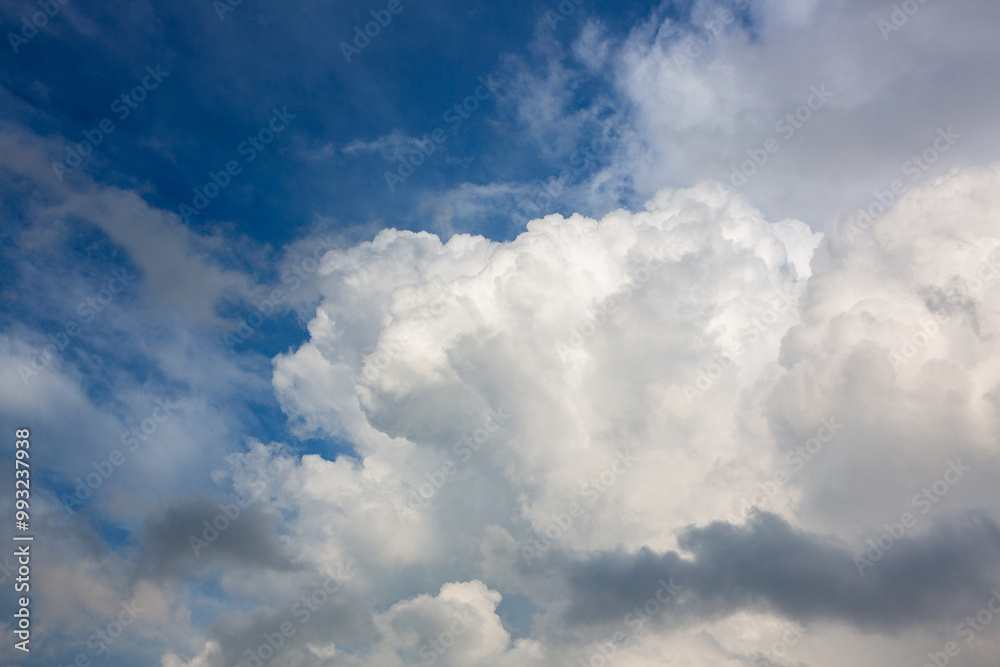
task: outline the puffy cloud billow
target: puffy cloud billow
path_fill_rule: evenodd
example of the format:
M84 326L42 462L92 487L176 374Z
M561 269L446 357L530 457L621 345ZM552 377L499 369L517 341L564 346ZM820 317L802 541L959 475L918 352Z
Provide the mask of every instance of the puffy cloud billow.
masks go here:
M407 137L424 137L468 85L410 63L413 48L446 57L425 39L461 20L435 4L395 17L394 3L336 16L345 35L373 20L381 28L346 70L323 9L234 6L222 22L207 14L221 53L253 53L296 84L274 83L299 120L191 225L174 212L183 181L195 183L242 139L192 158L195 141L182 131L191 109L153 106L228 81L199 36L177 52L170 81L115 132L136 132L135 147L108 142L84 165L58 179L49 166L65 149L69 113L38 70L0 83L11 110L0 126L1 255L10 271L0 290L11 311L0 330L0 427L32 429L33 653L0 645L0 661L12 665L97 663L177 667L650 667L993 665L1000 648L1000 459L1000 136L996 131L996 8L972 0L875 5L853 0L702 0L612 11L577 1L524 10L523 33L494 55L496 31L460 44L464 57L503 82L489 99L464 98L462 125L389 198L381 175ZM24 50L77 31L91 42L106 20L69 5ZM277 95L264 83L227 69L233 106L197 108L204 118ZM414 100L400 83L420 73L442 97ZM139 7L132 18L155 37L164 25L152 9ZM187 51L199 53L197 77L182 67ZM232 122L258 133L261 119L248 114ZM460 19L481 27L486 5ZM0 583L15 576L0 554ZM113 294L111 276L130 276Z
M357 456L302 456L276 493L275 503L293 517L283 529L307 568L342 572L377 603L370 613L379 638L341 654L329 646L328 664L509 664L573 664L618 630L629 634L612 645L621 663L738 664L772 645L771 625L798 623L809 627L797 655L814 665L840 659L827 651L846 632L861 646L890 642L905 656L912 632L946 633L991 597L1000 542L995 505L998 372L994 330L1000 281L994 215L1000 195L997 166L958 170L907 194L862 236L848 239L850 216L834 221L816 249L809 278L800 277L781 229L802 223L771 224L740 195L713 184L660 192L641 212L615 211L602 218L547 216L507 243L459 234L445 242L431 234L384 229L372 241L326 254L321 267L323 300L309 324L310 341L274 360L274 389L300 429L356 442ZM504 595L530 600L533 633L515 641L495 612ZM648 631L632 632L624 619L656 594L661 580L675 583L680 593L645 621ZM448 606L460 599L478 610L466 621ZM399 588L423 592L397 600Z

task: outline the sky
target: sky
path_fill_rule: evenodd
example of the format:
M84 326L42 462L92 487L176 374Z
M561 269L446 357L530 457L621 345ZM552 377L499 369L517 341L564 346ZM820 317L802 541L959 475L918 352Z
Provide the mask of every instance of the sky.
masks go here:
M182 0L173 3L0 0L0 537L1 666L146 667L828 667L987 667L1000 652L1000 248L999 4L977 0L718 0L517 2Z

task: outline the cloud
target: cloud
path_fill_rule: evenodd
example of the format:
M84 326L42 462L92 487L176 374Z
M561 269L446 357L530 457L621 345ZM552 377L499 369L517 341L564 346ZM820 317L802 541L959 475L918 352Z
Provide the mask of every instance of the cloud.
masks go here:
M940 127L952 126L965 139L931 163L929 175L940 175L953 166L995 159L1000 140L988 112L999 89L979 84L990 79L997 46L981 27L997 20L997 7L968 0L952 3L948 8L928 2L886 40L878 21L889 21L895 5L888 3L767 0L759 2L701 0L681 8L664 2L622 35L594 18L571 28L572 42L565 46L542 34L532 45L540 57L509 59L511 86L504 100L521 135L537 143L541 155L566 157L593 137L594 121L612 111L629 131L616 138L604 159L564 196L574 211L601 212L626 202L639 206L666 185L687 187L709 178L742 189L769 217L801 219L818 231L832 214L862 205L903 175L904 165L926 149ZM747 182L734 184L731 176L749 161ZM549 161L553 175L566 166ZM758 152L772 138L772 152ZM825 91L819 106L814 90ZM934 63L915 70L914 63Z
M730 614L740 610L764 611L809 624L824 620L843 620L867 631L891 632L906 626L962 620L997 579L996 558L1000 545L1000 527L986 517L973 515L935 524L930 531L902 542L861 577L851 549L832 538L804 533L773 514L763 513L741 527L720 522L683 531L678 539L682 552L589 553L586 560L563 565L570 593L563 618L572 625L618 620L649 597L648 592L659 579L674 582L681 592L660 618L666 625Z
M302 597L335 572L345 596L288 646L288 655L322 664L377 664L413 654L450 628L441 623L467 599L482 608L478 627L454 653L497 665L576 659L653 593L652 583L669 576L686 588L673 607L620 649L633 657L670 654L662 639L708 662L729 651L752 657L756 648L733 628L805 622L817 647L845 628L901 642L913 628L927 626L935 633L977 607L995 575L996 519L988 509L997 471L990 449L995 408L996 247L991 217L1000 196L996 166L981 166L929 180L907 192L872 223L854 213L832 222L821 241L798 220L769 222L740 195L714 183L661 191L640 211L617 210L601 218L547 216L510 242L384 229L371 241L324 253L315 275L322 301L308 325L310 341L274 359L273 388L301 434L347 439L356 451L332 460L254 441L219 462L213 479L249 496L262 472L281 463L282 475L195 557L188 538L226 511L206 499L179 501L148 522L135 572L156 584L217 572L227 593L261 601L287 588L248 616L222 607L189 664L214 664L243 656ZM906 511L919 524L861 576L853 559ZM531 638L514 640L498 612L507 594L527 596L536 609ZM938 489L950 460L966 461L970 472ZM843 425L813 450L820 425ZM165 664L186 664L177 651L164 655ZM772 513L748 516L746 500ZM526 545L540 552L525 563Z
M326 297L310 327L315 340L276 360L274 384L287 412L307 427L349 437L363 454L403 461L410 446L416 456L458 457L454 444L477 427L475 415L491 407L512 413L512 426L500 432L498 442L442 493L453 498L478 496L471 471L506 469L508 494L521 494L522 517L543 529L549 514L562 508L590 476L610 465L617 449L629 445L646 454L653 467L678 447L666 416L673 410L690 420L690 429L708 419L711 400L693 405L683 391L722 351L744 337L752 316L769 307L773 291L798 289L782 244L755 210L716 186L664 193L640 213L617 211L601 221L554 216L530 223L528 231L510 243L493 243L477 237L455 236L445 245L431 235L388 230L369 244L327 255L322 272L327 278ZM645 506L653 493L690 521L694 488L653 491L634 480L613 490L613 501ZM705 435L684 449L707 448L689 459L690 475L712 475L714 458L730 446L714 440L707 423ZM745 345L772 354L789 319L788 305L781 321ZM669 534L669 512L634 518L645 539ZM587 529L617 542L624 528L610 507ZM436 464L427 458L400 477L415 488ZM742 380L737 376L717 400L735 400ZM695 512L709 519L714 512L705 505ZM579 447L589 448L588 457L579 457Z
M411 149L415 147L417 139L408 136L398 129L370 141L362 140L355 140L343 147L342 151L345 155L354 156L369 153L379 153L384 159L393 160L401 154L404 149Z
M36 186L23 204L27 210L29 226L18 243L27 247L44 247L56 239L67 236L72 221L83 222L106 234L112 242L125 251L147 287L150 296L162 307L182 313L193 322L218 324L217 306L222 298L238 298L249 293L251 283L245 275L224 265L226 240L221 233L200 235L182 225L177 216L151 206L134 191L95 185L87 176L69 177L66 183L59 181L49 166L54 151L47 150L44 143L26 138L29 133L9 134L0 135L3 158L0 165L5 182L17 183L21 178L28 179Z
M0 136L0 177L13 226L0 248L14 276L2 289L20 309L0 335L0 421L37 423L39 477L59 492L39 493L40 569L38 616L66 623L46 636L59 663L72 663L81 637L110 623L133 594L150 614L117 646L123 663L205 667L261 662L330 667L403 667L412 663L507 665L594 664L596 654L622 665L850 664L904 667L947 644L988 601L997 583L1000 384L996 339L1000 325L1000 170L995 115L996 6L967 0L924 5L891 35L878 27L894 8L855 0L665 3L623 31L593 16L537 34L526 55L501 56L504 85L491 126L517 153L494 170L476 165L476 180L418 194L414 210L442 234L385 227L356 243L358 226L320 247L303 238L278 251L219 226L193 230L156 204L162 193L104 185L77 171L58 181L50 165L62 145L10 124ZM257 278L305 268L311 267L285 295L303 330L291 323L267 356L218 345L237 308L275 289ZM363 134L300 140L300 158L396 156L416 140L402 132L369 127ZM105 285L113 268L136 277L28 386L19 375ZM994 664L998 641L992 625L962 649L968 664ZM86 505L71 513L59 509L77 482L110 469ZM125 475L104 464L135 430L147 436ZM501 239L453 232L492 219L512 220ZM154 417L161 399L180 406L167 421ZM395 90L368 87L363 97L388 102ZM665 580L681 587L664 603L656 595ZM469 134L462 150L494 148Z
M164 666L209 667L254 664L255 659L265 664L273 657L275 664L300 664L317 665L330 664L327 658L340 659L345 648L353 652L366 651L380 640L376 618L364 597L337 579L304 573L300 576L283 580L281 586L272 591L270 604L258 607L246 614L224 614L209 630L210 639L206 640L197 654L188 661L172 653L165 654L162 659Z
M184 501L167 508L160 517L151 518L144 531L144 555L137 565L137 576L155 580L189 574L196 569L222 559L238 566L271 568L278 570L291 570L295 568L294 560L274 528L274 518L260 508L249 504L254 496L243 496L218 503L208 499L193 499Z
M899 641L915 627L944 628L976 605L995 577L996 523L988 497L998 474L990 446L995 414L992 334L997 312L991 216L1000 193L995 165L964 169L910 189L872 224L851 214L832 222L822 240L796 220L769 223L740 196L713 184L660 192L641 212L615 211L599 220L554 215L530 222L526 231L507 243L456 234L446 244L431 234L384 230L371 242L327 254L320 272L323 300L309 326L312 340L275 360L274 384L285 410L308 432L328 433L357 443L358 459L305 457L277 502L297 509L300 526L290 529L315 567L333 563L387 602L399 586L427 586L458 569L531 599L540 610L532 637L550 649L575 656L588 633L619 625L631 607L647 599L658 576L688 583L674 615L662 615L657 633L635 639L628 651L653 650L663 632L705 659L719 651L691 638L704 631L723 644L734 642L735 623L807 622L818 645L845 627ZM913 523L874 566L859 573L855 558L908 512ZM511 415L502 426L490 421L489 409ZM948 463L957 461L964 473L954 479ZM482 428L482 446L465 451ZM419 562L430 577L407 570Z
M249 618L227 619L213 631L214 639L207 642L199 654L187 662L172 653L163 657L164 667L215 667L241 660L251 660L254 652L266 659L274 654L276 663L319 665L342 664L375 666L429 663L451 666L471 664L541 664L539 651L534 642L523 640L512 642L495 609L502 596L479 581L444 583L437 595L422 595L399 601L383 612L363 612L364 601L351 597L350 591L336 590L325 603L308 605L309 592L285 613L258 611ZM285 622L287 635L276 652L268 652L266 638L270 634L273 645L278 643L273 632Z

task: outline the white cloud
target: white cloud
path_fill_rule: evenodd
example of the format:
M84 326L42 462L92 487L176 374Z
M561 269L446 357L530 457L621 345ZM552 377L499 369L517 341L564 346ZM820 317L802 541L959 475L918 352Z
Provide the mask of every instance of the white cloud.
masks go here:
M407 462L403 454L412 449L458 460L454 443L480 425L465 410L502 409L512 414L511 424L497 432L495 446L463 467L442 497L477 496L472 470L494 476L503 469L505 492L521 506L519 520L541 529L577 495L588 478L611 466L619 449L632 449L646 459L628 482L611 488L601 510L580 529L578 539L604 546L662 540L680 524L714 516L705 500L693 501L719 457L735 455L729 436L712 430L691 439L681 433L707 420L720 401L736 401L743 379L734 371L734 382L708 401L684 396L683 385L694 383L700 370L740 339L752 315L769 307L768 295L779 288L793 293L797 288L781 242L757 212L719 187L705 186L691 191L665 192L640 213L614 212L601 221L556 216L530 223L528 231L507 244L458 235L445 245L430 235L386 230L370 244L326 256L326 299L309 327L314 339L296 353L276 359L275 384L287 410L310 427L345 435L378 461L390 457L411 469L395 473L414 487L437 466L433 458ZM668 458L689 471L690 486L655 490L642 480ZM763 365L790 321L787 314L757 342L747 340L750 367ZM669 423L679 416L687 425Z
M998 7L970 0L925 4L886 40L877 22L892 17L894 3L771 0L754 3L700 0L687 11L665 2L622 38L610 37L606 28L591 19L578 27L576 40L564 49L542 34L532 47L545 56L537 66L516 58L508 62L511 85L503 101L522 136L532 142L558 173L559 155L565 159L591 137L595 120L612 109L626 128L602 157L601 168L561 195L571 210L605 211L627 201L642 203L665 186L690 186L707 179L728 183L732 173L773 137L778 147L741 189L771 218L797 218L820 230L830 216L868 202L875 189L883 190L902 175L905 163L930 145L938 128L951 126L963 138L932 164L927 175L940 175L953 166L995 159L1000 143L992 116L1000 89L987 83L998 55L996 42L984 26L996 24ZM832 93L820 108L799 112L805 122L782 120L808 103L814 87ZM596 84L602 92L589 99L579 91Z
M640 192L658 189L663 182L686 183L703 178L728 179L733 166L747 159L746 151L758 148L769 136L779 138L780 149L745 186L753 201L773 215L803 218L817 228L833 210L850 208L870 199L870 192L900 177L899 168L910 156L923 150L939 126L951 125L975 139L961 143L935 166L935 174L962 162L994 158L1000 145L1000 137L984 112L998 89L982 86L996 58L996 44L976 27L997 21L996 6L973 2L924 5L902 30L886 42L875 23L892 12L892 4L876 5L865 2L771 2L752 5L753 34L734 21L717 34L705 27L716 7L740 8L740 4L704 2L695 6L693 27L663 26L653 39L648 31L636 30L617 53L617 81L623 94L634 103L641 136L649 145L651 160L633 173ZM787 129L775 129L781 118L806 102L812 86L826 85L835 96L786 141ZM703 48L689 43L698 36L709 44ZM934 67L918 67L915 63L937 63ZM951 74L957 70L967 74L959 79Z
M660 192L642 212L613 211L601 220L555 216L533 221L519 238L501 243L460 235L443 244L436 236L385 229L372 242L326 255L321 272L324 299L309 327L311 341L275 361L274 384L286 410L306 427L357 442L360 459L304 457L277 502L299 512L291 533L314 567L337 567L387 602L407 567L420 563L435 579L457 569L532 598L544 612L534 640L558 653L558 590L540 579L547 558L560 553L675 548L679 529L739 515L744 498L808 531L836 534L855 549L912 506L910 497L942 475L948 460L961 457L976 470L948 491L946 514L937 506L911 534L922 534L944 515L988 506L997 470L990 457L1000 367L991 340L998 318L995 227L991 216L1000 204L996 168L988 165L933 179L907 193L869 229L847 238L848 217L834 223L807 270L807 257L820 239L795 219L770 224L740 196L714 184ZM951 313L912 359L894 369L890 355L935 312ZM627 643L628 665L666 658L656 632ZM703 657L680 664L727 664L715 643L699 644L687 628L676 645ZM463 457L461 440L490 423L483 410L511 414L478 450ZM787 457L821 433L822 452L791 465ZM814 628L812 642L831 642L837 626ZM732 625L721 618L710 634L728 643ZM431 497L400 514L422 483ZM779 471L785 473L773 494L758 494ZM525 545L538 551L533 564L524 562Z
M141 325L115 303L101 349L113 352L126 334L159 376L143 385L115 365L107 397L83 385L84 361L65 354L31 387L18 391L17 365L30 359L43 337L20 324L0 335L3 417L65 424L57 437L80 445L64 461L82 463L150 413L150 387L184 387L186 419L164 424L155 437L171 442L101 504L125 526L153 514L196 519L206 499L162 507L158 493L204 492L204 478L250 493L259 472L278 459L286 466L243 531L271 541L213 583L236 603L138 578L134 592L111 585L134 565L129 551L102 565L95 554L103 537L53 521L44 531L68 562L40 561L49 577L40 590L40 608L77 632L82 614L108 622L123 592L136 593L151 611L139 641L163 643L162 667L219 667L238 658L316 578L337 577L345 589L279 656L274 664L400 667L413 663L507 665L575 664L610 649L617 665L738 665L770 654L788 663L909 666L955 638L956 624L990 598L970 585L995 576L988 537L995 534L996 434L1000 429L1000 238L998 165L949 168L997 157L995 63L997 6L975 2L929 3L886 40L876 27L892 4L777 0L752 4L750 24L724 21L724 30L701 29L723 4L696 2L691 24L663 19L664 7L618 42L600 23L586 21L568 56L544 37L535 45L545 67L516 72L501 103L550 161L568 157L610 108L619 127L592 178L558 177L566 205L598 211L632 190L648 202L639 210L535 218L512 241L383 229L371 241L324 253L314 283L322 303L308 317L308 340L273 359L272 388L298 435L346 440L355 452L333 458L235 436L251 417L210 404L205 395L227 401L266 390L248 360L219 357L204 336L224 323L216 308L262 288L228 264L225 237L193 233L131 192L51 175L50 143L0 135L3 173L38 184L22 241L37 250L58 247L72 219L101 230L143 275L137 299L154 325ZM508 182L460 186L430 201L442 230L459 218L496 212L496 200L537 196L534 186ZM633 605L656 599L656 571L679 562L690 573L712 573L635 627ZM917 519L856 581L850 559L908 512ZM869 227L851 212L897 180L907 191ZM392 156L412 140L398 132L345 146L342 153ZM591 76L608 77L615 94L576 110L574 93L585 79L576 62ZM825 86L835 93L787 137L776 126ZM950 126L961 136L927 170L907 168ZM993 664L995 628L962 649L969 664ZM767 154L738 192L724 185L734 166ZM831 594L829 600L781 589L793 576ZM806 619L784 657L773 650L800 612ZM858 599L885 602L886 617L873 619ZM218 622L193 628L191 609ZM924 578L927 553L943 570ZM747 517L750 504L774 514Z

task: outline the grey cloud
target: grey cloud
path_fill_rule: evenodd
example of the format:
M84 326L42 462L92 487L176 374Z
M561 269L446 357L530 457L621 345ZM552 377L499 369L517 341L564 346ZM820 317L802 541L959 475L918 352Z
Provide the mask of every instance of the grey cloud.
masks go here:
M273 607L259 607L248 614L237 617L224 615L209 630L210 637L219 644L219 650L212 656L219 665L245 664L250 654L267 655L267 648L262 653L258 648L268 645L267 636L271 638L271 645L280 644L273 660L281 665L283 659L301 665L328 664L300 648L308 644L323 645L332 642L341 650L364 650L378 640L380 635L373 621L374 612L369 601L345 584L317 575L310 575L286 601ZM283 624L285 628L285 637L281 636Z
M206 499L194 499L180 502L168 508L161 516L151 519L146 525L143 536L144 548L137 565L136 577L157 580L179 576L202 564L206 565L223 560L240 565L283 571L291 571L297 568L293 558L281 543L271 516L252 504L239 510L239 515L232 520L228 520L219 502ZM227 525L223 530L216 530L217 535L213 540L206 525L217 521L217 526ZM233 498L223 500L222 505L237 505ZM192 544L192 537L203 542ZM219 516L226 517L227 521L220 520Z
M566 581L570 591L570 603L564 615L568 623L585 625L619 621L630 611L650 598L662 579L672 578L683 590L662 617L664 624L677 624L686 620L725 616L741 610L767 611L805 622L826 619L847 622L867 631L890 631L960 618L978 606L979 599L1000 581L1000 528L991 519L973 512L956 519L936 522L925 534L906 535L862 576L854 562L855 551L835 538L800 531L775 514L761 513L743 527L721 522L685 530L678 543L691 557L673 551L659 554L645 548L636 553L606 552L571 565Z

